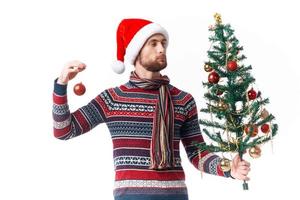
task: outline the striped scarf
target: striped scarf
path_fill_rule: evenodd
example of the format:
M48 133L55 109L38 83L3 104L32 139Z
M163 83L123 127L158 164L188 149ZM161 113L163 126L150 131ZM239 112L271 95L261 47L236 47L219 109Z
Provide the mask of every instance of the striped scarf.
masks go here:
M130 82L136 86L140 88L147 89L159 89L159 93L158 98L155 109L155 112L153 120L152 137L150 150L151 152L151 164L150 169L161 170L168 169L174 167L174 152L173 148L174 128L174 109L172 101L170 92L168 87L169 79L166 75L156 79L145 79L139 78L137 74L133 71L130 76Z

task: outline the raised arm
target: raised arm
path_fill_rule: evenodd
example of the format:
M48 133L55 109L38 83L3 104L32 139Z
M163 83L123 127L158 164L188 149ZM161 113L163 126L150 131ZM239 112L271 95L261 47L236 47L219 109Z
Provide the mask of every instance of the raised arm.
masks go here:
M68 82L75 77L78 73L82 71L86 68L85 64L78 61L73 61L66 64L59 78L55 80L54 84L53 99L53 108L52 112L53 116L53 120L54 136L59 139L66 140L82 134L87 132L93 128L100 123L105 122L106 118L101 105L104 105L103 100L100 95L91 101L86 105L71 113L69 109L67 98L67 86Z

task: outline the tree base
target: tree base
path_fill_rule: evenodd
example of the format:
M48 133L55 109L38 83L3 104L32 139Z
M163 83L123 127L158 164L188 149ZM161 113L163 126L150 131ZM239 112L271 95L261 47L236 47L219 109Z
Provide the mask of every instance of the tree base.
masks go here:
M243 186L243 190L248 190L248 183L245 181L244 180Z

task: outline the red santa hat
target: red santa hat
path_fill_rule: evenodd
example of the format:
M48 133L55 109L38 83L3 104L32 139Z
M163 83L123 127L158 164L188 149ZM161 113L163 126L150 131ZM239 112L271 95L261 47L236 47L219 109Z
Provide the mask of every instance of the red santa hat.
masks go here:
M113 71L119 74L123 73L125 70L125 64L123 63L134 65L134 62L144 44L148 38L155 34L159 33L165 36L167 43L169 39L167 31L160 25L144 19L125 19L120 22L117 31L117 60L112 65Z

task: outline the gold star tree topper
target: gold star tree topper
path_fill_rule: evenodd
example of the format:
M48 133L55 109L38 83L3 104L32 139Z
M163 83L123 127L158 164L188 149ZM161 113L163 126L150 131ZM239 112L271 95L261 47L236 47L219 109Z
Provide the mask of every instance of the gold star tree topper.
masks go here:
M221 15L219 13L215 13L214 16L216 23L217 24L221 24L222 22Z

